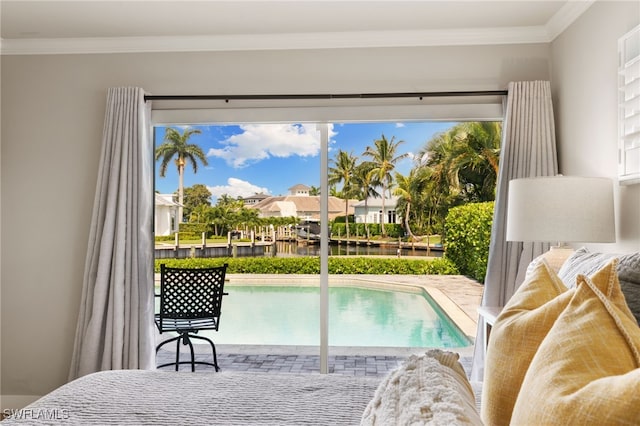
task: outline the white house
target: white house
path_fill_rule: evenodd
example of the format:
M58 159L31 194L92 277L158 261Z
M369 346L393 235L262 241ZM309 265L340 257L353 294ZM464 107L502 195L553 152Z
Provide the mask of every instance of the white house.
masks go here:
M368 198L366 201L362 200L354 205L354 214L356 223L382 223L383 219L385 223L389 223L400 224L402 218L396 214L396 208L398 197L393 196L384 200L384 213L382 209L382 198Z
M173 201L173 194L161 194L155 193L154 231L156 236L167 236L177 231L177 211L180 204Z

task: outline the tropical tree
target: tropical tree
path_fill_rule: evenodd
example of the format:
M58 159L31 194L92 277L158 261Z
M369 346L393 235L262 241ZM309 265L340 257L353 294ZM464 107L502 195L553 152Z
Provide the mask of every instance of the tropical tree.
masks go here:
M189 217L190 222L197 223L211 223L213 220L213 211L212 207L206 204L199 204L199 205L190 210Z
M184 170L187 163L191 163L194 173L197 173L198 165L198 159L204 166L208 165L206 157L199 145L188 143L190 137L195 134L200 134L201 130L186 128L182 134L175 128L167 128L165 132L165 136L162 144L156 148L155 155L155 161L161 160L159 173L161 177L165 176L169 164L174 157L178 172L179 177L178 194L178 202L180 205L178 208L178 222L183 223L184 182Z
M343 198L343 193L342 191L337 189L335 185L330 185L329 190L330 188L329 195L338 198Z
M425 203L420 209L428 212L427 227L429 231L444 232L444 220L449 208L459 203L460 186L457 175L452 165L453 153L453 132L447 131L434 136L416 156L416 165L428 178L425 185L425 193L423 199Z
M243 222L242 219L238 213L244 207L244 203L233 198L227 194L223 194L217 199L216 208L216 218L221 226L222 232L227 232L238 227Z
M376 187L380 186L380 182L378 181L376 172L374 169L375 165L371 162L365 161L356 166L354 177L354 181L359 192L357 198L362 198L364 201L364 208L365 212L364 219L365 230L368 242L370 238L370 234L367 220L368 204L368 198L373 197L378 197L381 195L376 191Z
M420 210L428 212L427 226L432 229L436 227L439 232L444 232L444 220L450 208L464 203L490 201L495 199L495 188L499 164L501 132L501 124L497 122L470 122L458 124L446 131L435 135L416 156L416 166L429 176L425 184Z
M191 212L196 208L202 205L211 206L211 198L212 194L205 185L201 184L194 184L193 186L184 188L184 200L183 207L184 205L183 215L186 217L191 217Z
M374 147L367 146L363 155L370 157L374 165L373 169L378 179L382 184L381 201L383 216L385 213L385 194L393 186L393 179L391 172L395 169L395 165L401 160L407 157L409 153L397 154L398 146L404 142L402 140L395 142L395 136L388 141L382 133L381 138L374 141ZM381 219L381 232L383 237L387 235L384 225L384 216Z
M454 157L452 161L453 170L458 176L465 202L481 202L494 201L497 176L499 168L501 126L500 122L468 122L456 126Z
M397 209L401 209L404 210L404 220L403 220L405 229L413 241L418 239L412 232L409 219L410 219L411 207L413 203L419 196L421 184L418 174L419 174L419 169L413 168L407 177L397 172L395 174L397 186L392 193L398 197Z
M333 166L329 167L328 174L329 172L328 181L329 185L334 185L342 183L342 195L345 201L345 217L346 235L347 241L349 238L348 203L350 198L354 192L353 178L356 168L356 162L357 160L352 153L348 153L339 149L334 159L330 160Z

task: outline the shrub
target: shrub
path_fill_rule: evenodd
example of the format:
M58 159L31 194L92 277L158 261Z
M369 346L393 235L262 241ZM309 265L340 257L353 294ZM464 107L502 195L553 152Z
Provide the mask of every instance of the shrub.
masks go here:
M196 240L201 240L202 236L201 233L193 232L180 232L179 235L179 241Z
M404 235L404 230L401 224L385 224L385 230L388 237L395 238L403 237Z
M170 267L185 267L189 268L206 267L215 267L228 263L228 273L271 274L320 274L320 257L290 257L286 258L270 257L263 258L248 257L244 258L198 258L176 259L155 259L155 271L159 272L161 262ZM442 258L436 259L407 259L364 257L329 257L329 274L371 274L414 275L431 274L444 275L457 274L458 272L455 266L450 260Z
M342 216L339 216L335 217L334 222L335 223L340 223L344 224L346 220L346 218L343 214ZM354 215L349 215L349 222L351 223L355 222L355 220Z
M388 238L398 238L404 236L404 231L402 225L396 224L385 224L385 230ZM353 223L349 222L349 233L351 237L355 237L357 234L360 238L366 236L366 228L364 223ZM332 237L346 237L346 227L345 223L333 222L331 229ZM381 233L381 225L377 223L371 223L367 225L368 227L370 236L379 236Z
M200 238L203 232L210 232L210 228L209 224L203 223L181 223L179 226L179 231L181 235L188 234L195 234Z
M445 221L445 257L453 262L461 273L473 278L482 283L484 282L487 265L493 216L494 202L467 204L450 209Z

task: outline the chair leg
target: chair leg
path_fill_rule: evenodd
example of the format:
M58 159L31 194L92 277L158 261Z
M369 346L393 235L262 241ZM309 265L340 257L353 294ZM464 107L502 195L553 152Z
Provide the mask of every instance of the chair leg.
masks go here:
M207 341L210 345L212 349L213 357L213 365L215 369L216 372L219 372L220 370L217 359L217 352L215 346L215 345L212 340L208 338L203 336L191 335L192 338L194 338Z
M176 360L176 371L178 370L179 360L179 348L180 340L181 336L178 336L171 338L164 341L159 344L156 348L156 356L163 345L170 343L174 341L178 342L177 343ZM156 368L161 368L166 366L173 365L172 363L168 363L168 364L157 365Z
M186 332L182 332L179 336L164 341L156 347L156 355L162 346L168 343L175 341L176 343L176 350L175 371L179 371L179 364L191 364L191 368L192 372L195 372L195 364L200 364L213 366L216 372L220 371L217 359L217 353L215 345L211 339ZM209 343L212 349L213 359L213 363L202 361L195 361L195 352L193 344L191 340L195 338L206 341ZM180 361L180 346L181 342L184 345L189 345L191 357L190 361ZM174 365L174 363L160 364L156 367L159 368Z
M192 372L195 372L195 359L194 348L190 338L191 337L189 333L184 333L182 336L183 345L188 345L190 349L191 359L191 366Z
M176 337L171 338L164 341L159 344L156 348L156 354L159 352L160 348L166 344L167 344L180 339L180 336L176 336Z
M179 371L180 359L180 343L181 337L180 335L176 341L176 356L175 371Z

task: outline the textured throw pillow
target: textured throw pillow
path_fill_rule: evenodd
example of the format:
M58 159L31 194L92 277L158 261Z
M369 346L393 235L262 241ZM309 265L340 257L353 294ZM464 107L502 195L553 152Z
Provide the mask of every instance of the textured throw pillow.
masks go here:
M373 398L366 407L360 425L421 425L425 424L442 425L482 425L480 417L475 408L475 399L472 388L460 363L458 354L439 350L432 350L421 356L412 355L400 367L389 374L379 385Z
M627 303L637 322L640 323L640 252L625 254L590 252L585 248L580 248L573 253L562 266L558 273L559 278L570 288L575 287L577 276L581 274L589 276L605 266L609 262L615 258L619 259L617 270L622 291L625 296Z
M616 263L615 259L590 279L584 276L578 277L578 285L569 304L559 317L540 346L528 370L512 414L512 425L636 425L640 423L640 330L624 304L615 269Z
M550 268L546 261L542 260L532 270L501 312L492 328L485 360L485 368L483 386L481 411L482 419L486 425L509 425L513 408L519 391L530 363L538 348L557 318L569 303L572 294Z
M640 324L640 252L619 256L619 263L617 269L618 276L622 290L625 296L627 303L637 322Z
M571 288L575 288L577 278L580 274L588 276L592 275L603 267L614 258L616 258L618 255L614 253L591 252L587 249L583 247L574 252L564 263L558 272L558 277L564 282L567 287Z

